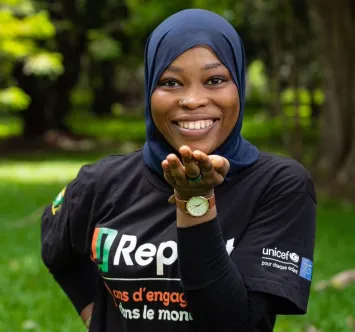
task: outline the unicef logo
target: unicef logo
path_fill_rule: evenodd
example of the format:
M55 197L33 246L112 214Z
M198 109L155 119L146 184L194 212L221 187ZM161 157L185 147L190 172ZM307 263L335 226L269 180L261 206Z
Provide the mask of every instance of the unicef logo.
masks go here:
M291 253L290 255L290 259L296 263L300 262L299 261L299 256L295 253Z

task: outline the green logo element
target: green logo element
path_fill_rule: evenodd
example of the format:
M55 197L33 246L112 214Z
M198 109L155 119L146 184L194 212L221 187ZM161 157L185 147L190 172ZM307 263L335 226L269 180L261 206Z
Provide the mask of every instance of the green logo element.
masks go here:
M94 233L92 249L94 259L97 263L99 267L102 272L108 272L108 265L110 249L119 231L113 229L105 228L96 228ZM104 235L106 235L105 239L103 241ZM101 247L102 249L102 257L101 254Z
M52 214L55 215L58 210L60 210L62 202L64 201L64 199L66 188L64 188L57 196L53 202L52 207Z

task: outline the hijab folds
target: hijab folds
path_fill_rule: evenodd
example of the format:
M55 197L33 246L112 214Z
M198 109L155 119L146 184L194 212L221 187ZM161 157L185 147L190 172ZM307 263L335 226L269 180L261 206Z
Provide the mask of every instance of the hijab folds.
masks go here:
M229 22L220 16L210 11L199 9L187 9L174 14L161 23L153 32L148 39L145 50L145 107L146 129L146 141L143 149L144 161L149 168L159 175L163 176L162 162L170 152L180 156L168 143L164 137L158 130L153 121L151 113L151 96L160 77L166 68L170 65L172 61L185 51L197 45L207 45L212 48L222 62L230 72L239 92L240 106L239 118L227 139L213 153L227 158L230 162L230 169L227 179L234 173L241 169L249 166L258 160L259 152L257 148L243 138L241 132L244 111L245 91L245 56L242 42L238 34Z

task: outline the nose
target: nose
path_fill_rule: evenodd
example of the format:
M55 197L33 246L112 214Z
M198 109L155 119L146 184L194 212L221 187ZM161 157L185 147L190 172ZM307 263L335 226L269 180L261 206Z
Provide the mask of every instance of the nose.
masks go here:
M209 100L206 94L201 91L197 89L193 89L193 90L187 92L179 102L180 106L186 109L192 110L200 108L205 106L208 104Z

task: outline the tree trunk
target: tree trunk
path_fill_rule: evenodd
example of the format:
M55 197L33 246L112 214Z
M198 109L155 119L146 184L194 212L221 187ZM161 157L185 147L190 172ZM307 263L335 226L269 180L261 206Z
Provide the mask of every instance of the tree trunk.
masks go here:
M324 109L320 139L318 165L317 169L322 179L335 179L334 183L339 190L351 195L355 194L355 60L355 39L353 35L355 28L355 2L351 0L340 0L336 2L329 0L311 0L313 11L313 20L317 35L321 43L321 53L324 57L324 76L326 88L326 103Z
M299 77L296 59L296 57L292 66L291 81L291 86L294 91L294 100L293 104L294 112L294 126L293 131L294 129L293 138L293 156L297 161L302 162L303 142L301 121L300 110L300 96L299 89L300 91L299 82Z
M280 71L281 63L280 59L281 53L278 38L271 38L270 43L270 50L272 55L271 58L271 64L270 87L272 94L271 108L270 113L272 117L278 116L278 115L282 114L282 106L280 98L281 94L281 90L280 88L281 82Z
M65 122L65 117L69 114L71 105L70 102L70 93L77 83L79 79L81 71L81 58L86 49L86 32L83 27L79 27L78 30L71 33L64 32L57 34L57 42L59 50L63 56L63 65L65 69L64 73L58 78L52 90L51 97L52 116L50 126L54 129L66 132L70 132ZM70 37L73 41L69 48L68 46L68 41Z
M93 110L94 114L101 116L110 115L112 110L112 105L117 101L124 104L124 100L121 99L122 93L116 89L115 84L116 76L115 78L116 64L118 63L122 63L123 57L116 59L109 59L97 62L92 58L92 67L96 69L97 72L93 71L92 75L99 75L101 83L94 87L94 97ZM96 18L96 23L98 26L102 26L106 24L106 31L110 37L120 42L122 54L129 54L130 40L124 30L124 23L127 19L129 14L127 5L124 0L119 0L106 5L106 14L99 18L101 21ZM93 16L97 16L97 9L91 11ZM103 7L101 3L99 7Z
M21 114L24 122L23 132L22 136L27 139L36 139L42 136L48 130L48 91L51 85L51 83L49 79L25 75L23 71L23 65L19 62L13 70L13 74L19 85L31 98L31 101L27 109Z
M101 84L95 88L94 95L93 111L96 115L101 116L110 115L112 106L115 100L115 95L116 93L114 84L115 76L115 61L102 61L101 63L97 64L100 68L99 73L100 74Z
M15 67L14 74L20 86L31 98L31 102L28 108L23 114L24 125L23 136L27 139L34 139L41 138L45 132L52 129L69 132L65 123L65 119L70 110L70 92L78 81L80 73L80 65L81 55L84 53L86 44L86 28L81 19L79 21L78 11L73 2L62 1L57 12L57 7L49 7L52 20L57 21L69 20L77 25L70 29L64 29L57 31L56 35L57 49L63 56L63 61L64 73L54 82L47 78L37 77L33 75L27 76L22 72L22 64Z

